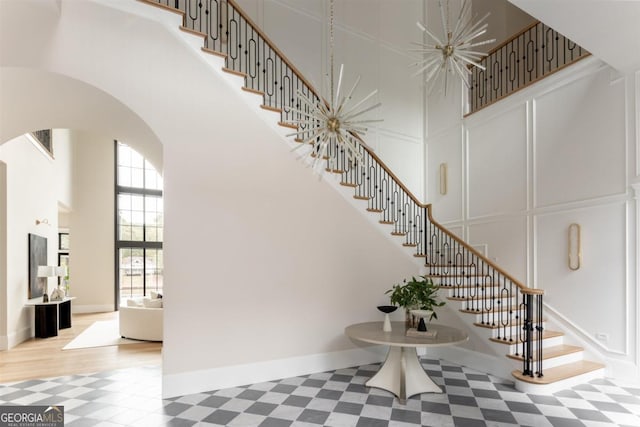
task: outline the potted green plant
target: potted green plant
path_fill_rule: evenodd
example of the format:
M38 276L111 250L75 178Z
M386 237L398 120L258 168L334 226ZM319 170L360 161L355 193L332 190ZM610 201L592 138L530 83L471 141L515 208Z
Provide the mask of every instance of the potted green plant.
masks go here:
M426 310L430 312L429 320L437 319L437 314L434 308L443 306L446 302L437 300L437 292L439 287L433 283L431 279L425 276L417 276L419 278L413 277L408 281L405 279L402 284L397 284L385 292L390 295L390 301L392 305L396 305L404 308L406 312L406 316L408 327L415 327L416 321L409 310L415 309Z

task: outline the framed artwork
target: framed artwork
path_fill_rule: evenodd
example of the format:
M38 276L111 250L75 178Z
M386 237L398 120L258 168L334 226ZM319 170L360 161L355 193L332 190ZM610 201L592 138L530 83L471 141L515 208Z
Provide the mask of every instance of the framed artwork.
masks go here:
M45 286L45 279L39 279L37 276L38 266L47 265L47 239L44 237L29 233L28 236L29 263L28 267L29 277L28 299L40 297L43 295Z

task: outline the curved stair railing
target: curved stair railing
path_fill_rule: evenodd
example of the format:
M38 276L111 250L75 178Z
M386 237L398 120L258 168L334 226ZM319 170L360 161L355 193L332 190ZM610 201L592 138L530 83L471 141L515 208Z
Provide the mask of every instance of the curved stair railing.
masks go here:
M465 311L480 316L480 324L501 329L497 340L512 343L516 349L515 354L523 358L523 375L542 377L542 301L543 291L526 287L464 241L432 219L431 205L421 203L365 143L359 145L362 161L354 168L344 152L340 152L331 163L327 162L327 170L342 175L342 185L354 188L354 198L367 201L367 211L380 214L380 223L392 226L392 234L404 238L403 246L415 248L415 256L424 258L429 276L440 278L441 286L450 289L465 299ZM300 108L297 94L298 90L310 99L316 101L321 99L318 93L284 55L238 6L233 0L139 0L144 2L182 11L184 18L184 29L205 37L204 51L221 54L226 57L226 66L230 71L244 76L246 89L263 94L266 107L282 112L282 123L296 119L288 107Z

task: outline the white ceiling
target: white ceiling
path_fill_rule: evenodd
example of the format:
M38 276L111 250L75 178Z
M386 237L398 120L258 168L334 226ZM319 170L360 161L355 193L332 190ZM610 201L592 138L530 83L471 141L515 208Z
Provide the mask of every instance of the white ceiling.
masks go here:
M574 41L597 57L623 73L629 73L640 69L640 1L635 0L508 0L512 3Z

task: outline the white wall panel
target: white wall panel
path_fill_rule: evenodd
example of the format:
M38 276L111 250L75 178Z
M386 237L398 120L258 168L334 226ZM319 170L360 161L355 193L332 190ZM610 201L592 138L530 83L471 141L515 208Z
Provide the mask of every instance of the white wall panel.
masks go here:
M264 1L265 4L270 3L278 3L300 11L319 19L323 17L325 10L329 8L324 6L328 3L324 0L306 0L302 1L298 0L253 0L256 1Z
M535 100L535 167L536 205L540 207L620 193L625 192L625 157L626 153L624 80L609 84L610 73L607 68L599 72L545 94Z
M468 226L468 236L467 241L473 245L487 245L488 257L513 277L526 284L527 270L527 222L525 216L506 219L483 223L475 224Z
M494 214L518 212L526 209L527 169L527 158L526 109L524 105L520 105L502 115L468 128L468 139L467 143L468 157L468 184L469 188L468 201L468 213L470 218L479 217Z
M460 221L463 217L462 205L463 189L462 150L462 129L458 127L429 140L428 149L428 174L427 179L428 187L428 202L432 204L433 216L436 221L441 222ZM441 163L446 163L447 172L446 180L447 191L445 195L440 194L440 167Z
M403 0L402 2L390 1L380 1L379 10L380 12L378 22L380 39L385 43L391 44L398 48L405 50L412 48L411 42L421 42L423 33L416 25L417 21L423 22L423 0Z
M422 144L418 142L399 138L395 136L384 133L378 133L379 148L377 153L385 163L400 180L421 202L423 189L422 163L423 153Z
M602 333L608 335L608 342L602 344L611 351L625 352L625 341L627 306L626 295L627 290L626 281L626 203L591 207L579 210L542 215L537 218L537 244L536 255L537 285L545 290L544 301L593 337ZM581 225L582 255L582 264L579 270L573 271L568 268L568 227L572 222Z
M419 77L410 78L408 70L410 59L391 50L382 47L379 51L379 63L375 66L380 69L378 84L382 106L377 113L384 121L375 125L385 129L416 138L422 138L423 128L423 99L421 91L415 89L419 82ZM402 79L403 74L407 75Z

